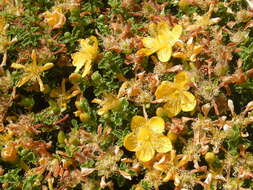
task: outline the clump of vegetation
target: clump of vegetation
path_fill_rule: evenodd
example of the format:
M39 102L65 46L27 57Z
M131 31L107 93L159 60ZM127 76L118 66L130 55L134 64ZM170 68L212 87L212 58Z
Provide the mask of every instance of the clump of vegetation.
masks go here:
M13 190L22 189L26 190L101 189L116 189L147 190L156 189L187 190L194 189L220 190L249 190L253 188L253 101L252 96L253 56L253 31L253 3L249 0L214 1L210 0L99 0L81 1L77 0L0 0L0 189Z

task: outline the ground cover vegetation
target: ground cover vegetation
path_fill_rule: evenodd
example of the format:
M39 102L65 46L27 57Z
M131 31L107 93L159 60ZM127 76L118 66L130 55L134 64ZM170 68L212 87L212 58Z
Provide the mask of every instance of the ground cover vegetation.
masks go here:
M160 189L177 190L249 190L253 188L253 23L253 1L249 0L0 0L0 189L13 190L71 190L121 189L142 190Z

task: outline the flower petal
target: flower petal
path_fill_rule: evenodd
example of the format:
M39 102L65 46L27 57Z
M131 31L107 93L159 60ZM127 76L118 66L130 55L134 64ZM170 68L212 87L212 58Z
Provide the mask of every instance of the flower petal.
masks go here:
M166 34L164 35L168 34L169 30L170 32L170 27L167 22L163 21L162 21L158 23L157 26L157 30L159 35L161 35Z
M176 25L172 30L162 34L162 36L160 33L160 36L158 36L161 42L161 40L162 38L164 42L168 43L169 46L170 44L171 48L179 39L181 35L182 31L182 26L180 25Z
M174 98L169 101L164 105L164 109L165 109L168 115L168 117L173 117L177 115L181 110L182 109L181 104L181 100L179 95L175 96L174 97Z
M152 136L153 131L149 128L147 127L141 127L136 131L137 133L137 139L140 144L142 144L148 141L150 141L150 139Z
M149 121L149 124L148 125L151 130L156 133L163 133L165 127L165 123L163 119L160 117L154 116L156 117L152 117Z
M143 48L139 50L138 50L136 54L142 56L148 56L154 53L156 50L147 48Z
M168 47L163 48L159 50L158 49L157 56L158 54L158 59L162 62L166 62L170 60L172 52L172 47L170 46L166 46Z
M33 76L32 74L24 74L26 75L22 76L22 79L18 81L17 86L18 87L20 87L29 81Z
M144 127L145 126L147 122L145 118L141 116L137 116L137 115L133 117L131 121L131 129L134 130L138 129L140 127Z
M175 76L174 81L179 87L177 87L183 90L187 90L189 89L189 85L188 84L190 81L189 75L185 72L181 72L179 73Z
M143 162L146 162L151 160L155 154L155 150L152 147L151 143L145 143L141 148L141 149L136 152L136 155L139 160Z
M44 90L44 86L42 81L40 77L41 76L37 76L36 78L38 82L40 89L41 92L45 91Z
M177 41L180 37L182 33L182 26L180 25L176 25L172 30L172 32L174 36L174 37Z
M156 98L158 99L162 99L166 100L170 98L171 94L173 94L177 89L175 87L174 83L168 81L164 81L160 84L162 85L159 85L155 93Z
M165 153L172 150L172 144L170 139L166 136L159 135L158 137L157 135L157 139L156 137L153 142L153 146L154 146L156 151L160 153Z
M90 60L86 62L84 66L84 71L83 69L82 77L84 77L90 73L92 65Z
M90 36L90 37L86 39L82 39L80 42L81 48L80 52L83 52L89 54L91 58L89 59L93 59L97 56L98 50L98 42L96 37L94 36Z
M78 72L84 65L87 59L87 55L85 53L79 52L75 52L77 53L73 53L71 56L71 57L73 60L72 64L74 64L72 65L76 67L76 68L74 72Z
M124 139L124 145L127 150L132 151L136 151L138 147L138 143L136 135L133 133L129 133L131 134L126 135Z
M142 44L143 42L144 47L151 49L154 48L157 43L157 40L154 38L148 37L146 37L142 39Z
M17 69L22 69L26 68L26 66L21 64L13 63L12 62L11 67Z
M34 51L33 49L31 54L32 62L33 67L36 67L37 63L37 57L35 49Z
M186 111L191 111L195 108L196 104L196 100L195 96L191 93L187 91L183 91L182 95L181 96L181 106L182 110L188 112Z
M53 63L46 63L46 64L40 67L39 66L40 72L42 72L50 69L55 65Z

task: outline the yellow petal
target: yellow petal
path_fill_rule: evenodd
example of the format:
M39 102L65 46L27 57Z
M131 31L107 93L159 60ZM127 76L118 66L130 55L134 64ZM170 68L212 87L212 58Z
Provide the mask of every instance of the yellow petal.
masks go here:
M160 39L161 42L162 40L166 43L168 43L168 45L172 47L179 39L181 35L182 31L182 27L181 25L177 25L171 30L173 31L169 31L165 33L164 33L157 37Z
M52 63L47 63L41 67L40 68L40 72L42 72L50 69L55 65Z
M169 138L166 136L165 136L160 135L156 137L152 143L155 148L156 151L160 153L165 153L172 150L172 144Z
M169 99L169 98L171 95L172 94L177 90L174 84L174 83L168 81L164 81L160 84L162 85L159 85L155 93L156 98L158 99L162 99L166 100Z
M150 25L149 23L148 30L151 35L151 36L156 37L158 33L157 26L157 24L155 23L151 23Z
M29 74L22 76L22 79L18 81L20 82L17 83L17 87L20 87L30 80L33 76L32 74Z
M168 47L163 48L159 50L158 49L157 56L158 54L158 59L162 62L166 62L170 60L172 52L172 47L170 46L166 46Z
M175 52L174 54L173 52L173 57L183 59L187 59L187 54L186 54L182 52Z
M40 77L41 76L37 76L37 80L39 84L40 88L40 91L43 92L44 90L44 86L42 81Z
M163 119L160 117L154 116L156 117L152 117L149 121L149 124L148 125L151 130L156 133L163 133L165 127L165 123Z
M154 53L156 50L147 48L143 48L137 51L137 55L144 56L148 56Z
M14 63L12 63L11 66L12 68L19 69L24 69L25 67L25 65Z
M149 142L152 135L153 131L147 127L141 127L139 128L138 129L137 134L137 138L138 142L142 143L140 144L147 142L148 140Z
M77 96L81 91L79 90L74 90L70 95L66 96L66 98L67 100L72 98L73 97Z
M89 40L87 39L81 39L80 41L81 51L85 51L85 49L89 47L89 42L88 44Z
M180 37L182 33L182 26L180 25L176 25L172 30L172 32L174 36L174 37L177 41Z
M85 53L77 52L71 55L71 56L73 60L72 64L74 64L72 65L76 67L76 68L74 72L78 72L84 65L87 59L87 55Z
M155 154L155 150L152 148L151 143L145 143L141 148L140 150L136 151L136 155L139 160L143 162L146 162L151 160Z
M93 99L92 102L93 103L101 104L103 101L100 99Z
M103 115L109 110L104 107L101 108L97 110L98 115L102 116Z
M36 51L34 50L32 50L31 59L32 57L32 65L35 66L37 65L37 58Z
M133 133L129 133L131 134L126 135L124 139L124 142L123 142L126 149L130 151L136 151L138 147L138 143L136 135Z
M91 66L91 61L87 61L85 64L84 69L82 75L82 77L84 77L90 73L92 65Z
M184 112L185 110L185 112L194 110L194 109L196 105L196 100L195 96L191 93L187 91L183 91L181 95L181 105L182 103L181 107Z
M142 42L144 46L145 47L153 51L157 51L158 47L159 49L159 44L157 40L157 39L149 37L145 37L147 38L143 38L142 41Z
M155 39L150 37L146 37L142 39L142 44L143 42L144 47L148 48L152 48L154 44Z
M170 32L170 27L167 22L163 21L161 23L160 21L157 25L157 30L159 35L168 34L169 30Z
M91 55L91 59L94 59L96 56L98 52L98 42L96 37L94 36L90 36L90 37L86 39L82 39L80 42L81 48L80 52L84 51L84 52L89 54Z
M134 116L131 121L131 129L134 130L139 129L137 128L144 127L145 126L147 122L144 117L140 116Z
M80 40L80 44L81 48L79 52L73 53L71 56L73 60L72 64L76 67L75 71L73 72L77 72L82 68L85 64L85 68L83 74L83 76L87 75L89 72L91 67L91 63L96 57L98 53L98 42L95 36L92 36L86 39L82 39Z
M183 90L187 90L189 89L189 85L188 84L190 81L189 75L185 72L181 72L179 73L175 76L174 81L178 87L179 88Z
M156 110L156 115L162 117L166 116L167 114L166 115L166 110L164 108L160 107L159 106Z
M166 111L168 115L168 117L173 117L177 115L181 110L182 109L181 104L181 100L178 94L177 96L176 96L165 104L164 107L164 108Z

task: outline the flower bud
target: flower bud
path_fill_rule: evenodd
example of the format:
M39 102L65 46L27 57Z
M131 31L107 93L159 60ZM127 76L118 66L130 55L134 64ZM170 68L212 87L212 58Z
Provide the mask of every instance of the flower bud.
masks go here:
M58 134L57 139L59 144L64 144L65 138L65 133L62 131L61 130Z
M213 164L216 160L217 159L215 154L212 152L207 152L205 156L205 159L208 164Z
M73 84L75 84L79 82L81 78L81 75L77 73L71 73L71 75L69 77L70 82Z
M88 121L90 117L88 113L84 112L80 114L79 117L82 123L83 122L87 122Z

